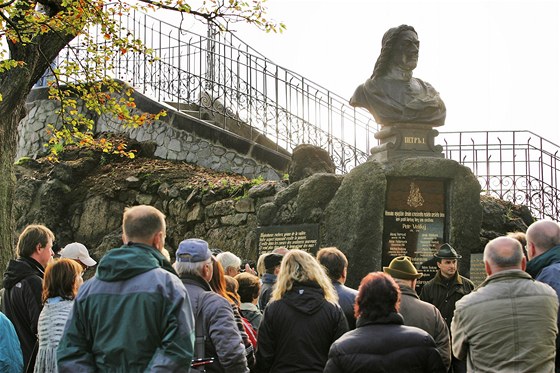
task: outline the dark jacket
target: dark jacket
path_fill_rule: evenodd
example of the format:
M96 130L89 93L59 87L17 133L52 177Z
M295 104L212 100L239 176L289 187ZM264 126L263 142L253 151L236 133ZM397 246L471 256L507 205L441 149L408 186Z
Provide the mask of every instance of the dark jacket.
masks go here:
M330 349L328 361L323 373L375 373L379 372L404 373L443 373L447 371L443 364L432 337L426 332L416 327L404 326L402 316L394 312L386 317L375 320L358 319L356 329L347 333L335 342Z
M355 299L359 291L348 287L344 285L337 281L333 281L333 285L337 293L339 298L338 302L342 309L346 317L350 331L351 330L355 329L356 320L354 314L354 307Z
M340 306L326 301L322 290L317 283L295 283L292 289L284 294L282 299L270 302L265 310L258 334L257 361L256 372L261 373L322 372L326 362L329 348L332 343L348 330L347 321Z
M84 283L79 291L57 351L59 373L70 372L187 372L193 356L194 330L194 322L187 291L164 256L153 247L137 243L110 250L99 263L95 277Z
M29 371L33 371L34 363L37 351L34 348L37 342L37 330L38 320L42 307L41 292L42 294L42 282L44 270L42 266L34 259L26 257L15 260L10 260L3 279L3 285L5 289L4 302L5 314L13 324L19 339L23 355L24 367L29 365L30 369Z
M449 281L446 281L438 270L434 278L424 285L421 292L420 299L436 306L445 320L449 329L452 320L456 302L466 295L470 293L474 290L474 285L472 281L462 276L461 277L457 271L454 278Z
M197 319L202 321L205 341L204 347L204 353L205 357L214 357L215 359L213 363L206 366L206 372L211 373L248 373L249 369L245 353L245 347L239 330L235 320L234 311L230 303L223 297L212 291L209 284L200 277L187 275L180 278L187 290L192 303L193 312L195 316L195 324ZM196 316L200 315L201 319Z
M446 368L449 368L451 361L451 352L450 335L449 330L444 320L439 311L434 305L420 300L414 290L407 286L399 284L401 292L401 299L399 313L404 317L404 325L417 327L429 333L434 340L443 362Z

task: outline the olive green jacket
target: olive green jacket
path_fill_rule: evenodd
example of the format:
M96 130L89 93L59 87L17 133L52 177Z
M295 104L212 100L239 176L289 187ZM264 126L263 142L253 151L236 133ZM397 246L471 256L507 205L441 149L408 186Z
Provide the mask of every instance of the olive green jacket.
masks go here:
M516 269L502 271L490 276L473 292L457 302L454 316L451 326L453 355L462 360L467 359L467 372L554 372L555 364L555 341L558 330L557 322L558 299L555 291L549 286L534 280L526 272Z

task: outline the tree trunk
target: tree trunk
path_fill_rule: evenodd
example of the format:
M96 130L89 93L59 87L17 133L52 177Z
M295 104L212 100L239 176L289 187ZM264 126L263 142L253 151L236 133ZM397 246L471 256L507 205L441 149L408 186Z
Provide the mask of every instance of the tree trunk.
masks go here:
M25 103L25 96L17 102L11 101L11 105L0 105L0 176L0 217L0 274L2 276L9 260L15 256L15 241L16 237L15 226L13 216L13 196L15 185L14 162L17 144L17 128L19 121L23 116L23 112Z
M35 83L46 70L50 63L67 44L73 39L74 35L63 32L53 31L34 37L34 42L25 44L8 41L11 59L24 62L24 64L4 71L0 73L0 93L2 97L0 104L0 275L2 279L9 259L15 257L15 242L16 236L12 205L15 185L14 163L17 150L17 134L18 124L26 115L25 105L27 96Z

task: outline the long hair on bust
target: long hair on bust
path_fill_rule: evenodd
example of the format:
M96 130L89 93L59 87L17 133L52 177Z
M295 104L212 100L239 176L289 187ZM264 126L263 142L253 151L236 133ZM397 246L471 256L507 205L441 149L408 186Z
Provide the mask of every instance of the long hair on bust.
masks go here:
M77 261L70 259L62 258L54 261L47 266L45 270L42 291L42 301L44 302L49 298L59 296L67 300L71 300L75 298L79 287L83 281L81 279L82 267Z
M334 288L330 279L326 274L323 268L315 258L306 252L301 250L293 249L287 253L282 261L275 288L272 294L272 300L278 300L282 298L284 294L292 289L295 282L303 283L306 282L313 282L318 284L322 289L326 300L334 304L338 303L338 296Z

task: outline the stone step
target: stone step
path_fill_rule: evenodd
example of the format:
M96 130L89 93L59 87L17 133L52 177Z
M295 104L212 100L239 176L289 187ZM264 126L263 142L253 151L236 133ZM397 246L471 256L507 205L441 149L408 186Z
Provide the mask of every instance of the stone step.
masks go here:
M165 101L165 105L166 104L174 108L179 111L199 111L200 107L199 105L193 103L175 102Z

